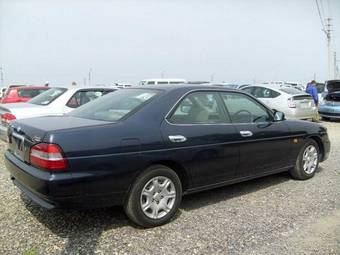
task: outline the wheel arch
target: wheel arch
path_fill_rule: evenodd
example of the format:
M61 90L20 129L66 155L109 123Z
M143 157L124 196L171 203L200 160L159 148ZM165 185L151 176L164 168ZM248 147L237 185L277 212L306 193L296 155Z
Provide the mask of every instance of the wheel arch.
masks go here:
M307 138L314 140L318 145L320 152L321 156L320 154L320 160L321 162L324 156L324 146L322 142L322 140L319 136L313 135L311 136L310 136Z
M162 165L171 168L178 176L181 182L182 186L182 191L184 192L188 189L190 181L188 172L187 171L181 164L172 160L162 160L158 161L151 162L143 169L146 169L151 166L156 165Z

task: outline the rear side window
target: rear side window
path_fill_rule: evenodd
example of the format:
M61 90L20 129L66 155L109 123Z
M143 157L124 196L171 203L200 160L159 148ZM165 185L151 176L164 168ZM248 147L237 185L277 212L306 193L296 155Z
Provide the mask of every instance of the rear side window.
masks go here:
M247 93L252 94L252 93L254 89L253 87L248 87L241 90L245 91Z
M253 91L252 90L252 95L253 95L258 98L275 98L279 96L281 94L271 89L262 87L255 87Z
M268 112L267 109L257 102L246 95L238 93L221 93L222 97L227 109L231 119L233 123L248 123L267 122L271 120L271 117Z
M225 115L223 111L223 106L216 92L193 92L186 96L177 106L171 116L168 120L172 123L177 124L211 124L222 123L226 122Z
M111 91L95 90L83 90L81 91L77 91L71 98L66 105L71 108L76 108L87 103L96 99L110 92Z

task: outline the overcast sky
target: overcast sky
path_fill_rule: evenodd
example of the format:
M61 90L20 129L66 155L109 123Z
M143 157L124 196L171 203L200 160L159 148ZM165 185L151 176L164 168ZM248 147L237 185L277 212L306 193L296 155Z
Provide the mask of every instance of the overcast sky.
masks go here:
M245 83L275 80L295 80L304 82L313 78L315 72L318 80L324 81L327 77L327 55L326 38L321 29L321 25L314 0L220 0L166 0L76 1L0 0L0 64L3 68L5 85L21 83L41 84L48 80L53 85L70 85L73 80L82 85L91 67L93 84L110 84L114 82L124 82L135 83L146 78L157 78L161 76L172 78L183 78L193 80L208 80ZM340 0L322 0L324 12L333 16L335 45L340 60Z

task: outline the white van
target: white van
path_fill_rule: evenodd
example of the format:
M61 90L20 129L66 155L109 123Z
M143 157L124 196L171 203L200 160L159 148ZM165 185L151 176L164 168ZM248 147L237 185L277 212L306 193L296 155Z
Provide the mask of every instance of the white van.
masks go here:
M187 81L183 79L165 79L162 78L158 79L149 79L143 80L139 82L139 85L154 85L175 84L179 84L186 83Z

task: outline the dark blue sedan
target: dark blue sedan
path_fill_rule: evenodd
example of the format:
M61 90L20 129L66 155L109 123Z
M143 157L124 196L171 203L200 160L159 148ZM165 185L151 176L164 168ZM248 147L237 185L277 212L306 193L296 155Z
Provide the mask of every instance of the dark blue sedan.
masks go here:
M141 226L150 227L163 224L170 220L178 208L183 194L187 194L288 170L295 179L309 179L315 174L319 163L328 157L330 146L326 128L316 123L284 119L284 114L268 108L253 97L241 91L209 86L175 85L124 89L105 96L81 107L67 116L59 117L44 117L20 120L11 125L8 135L9 140L8 149L5 155L5 161L14 183L36 203L46 208L65 207L93 207L123 205L130 219Z

